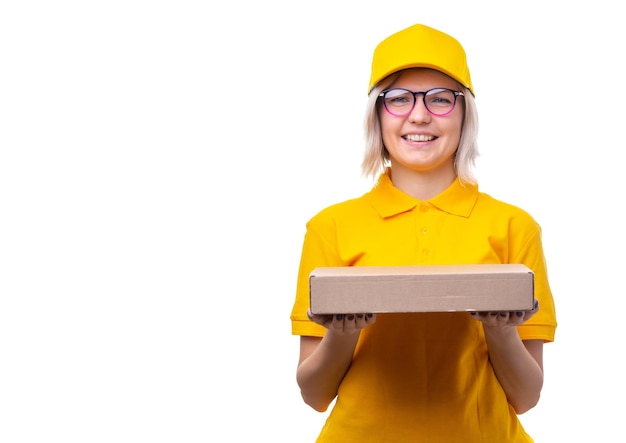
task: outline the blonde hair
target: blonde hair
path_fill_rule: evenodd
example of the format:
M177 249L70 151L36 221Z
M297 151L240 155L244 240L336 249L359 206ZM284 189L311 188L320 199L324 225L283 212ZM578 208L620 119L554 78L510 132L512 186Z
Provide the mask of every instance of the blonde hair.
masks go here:
M400 71L389 76L378 84L370 91L366 109L364 124L365 136L365 153L362 165L362 174L366 177L376 178L390 163L389 153L383 144L381 127L379 115L380 105L379 94L396 80L400 73ZM477 181L473 173L476 159L479 155L477 143L478 135L478 114L474 97L469 89L459 85L460 89L464 94L464 115L459 145L455 155L454 165L457 176L462 184L476 184Z

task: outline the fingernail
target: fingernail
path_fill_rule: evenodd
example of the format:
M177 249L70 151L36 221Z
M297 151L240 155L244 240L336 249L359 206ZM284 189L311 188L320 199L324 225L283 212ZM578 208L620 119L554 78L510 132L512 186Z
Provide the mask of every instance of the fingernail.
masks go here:
M534 309L537 309L538 305L538 300L535 300L534 305Z
M343 314L337 314L336 317L337 320L342 320L343 318Z
M516 315L519 317L523 316L523 313L520 311L518 311L517 310Z
M367 316L368 318L372 318L373 316L373 314L372 313L368 313Z
M346 318L350 321L354 320L355 316L354 318L354 315L350 315Z

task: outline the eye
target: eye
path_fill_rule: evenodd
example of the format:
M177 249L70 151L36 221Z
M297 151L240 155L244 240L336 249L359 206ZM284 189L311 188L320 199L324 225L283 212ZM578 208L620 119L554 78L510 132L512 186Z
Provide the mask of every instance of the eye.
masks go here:
M396 107L397 106L403 106L412 104L414 98L413 94L406 90L400 89L395 89L388 91L385 95L385 104Z
M437 96L430 99L431 104L432 103L436 103L443 104L447 105L452 103L452 102L449 98L440 96Z
M391 103L398 104L403 103L407 103L411 101L405 96L395 96L397 97L392 97L387 99L388 102Z
M454 102L454 92L447 90L432 90L427 95L427 101L429 106L438 107L450 107Z

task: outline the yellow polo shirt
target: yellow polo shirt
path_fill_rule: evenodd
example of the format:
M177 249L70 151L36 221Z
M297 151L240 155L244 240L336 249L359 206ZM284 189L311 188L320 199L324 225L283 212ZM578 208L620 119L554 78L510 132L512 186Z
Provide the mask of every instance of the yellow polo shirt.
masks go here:
M340 387L336 401L317 442L368 442L489 443L532 442L509 404L489 362L487 348L481 323L471 319L468 313L398 313L394 314L378 314L376 323L362 331L351 365ZM539 301L540 311L518 329L521 339L553 340L557 324L553 299L548 282L539 226L527 212L478 191L476 186L463 186L457 180L446 190L431 200L420 201L395 188L385 172L374 188L363 196L328 207L309 220L303 246L295 301L291 315L293 335L323 336L326 329L308 320L306 313L309 306L309 274L315 267L338 266L370 266L522 263L535 273L535 296Z

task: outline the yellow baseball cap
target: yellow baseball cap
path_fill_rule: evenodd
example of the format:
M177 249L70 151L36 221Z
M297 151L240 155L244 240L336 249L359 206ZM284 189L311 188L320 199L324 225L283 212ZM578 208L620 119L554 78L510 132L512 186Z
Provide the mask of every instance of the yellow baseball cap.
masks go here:
M421 24L417 24L389 36L376 47L373 55L372 68L368 92L369 93L375 85L389 75L404 69L420 67L435 69L451 77L469 89L475 95L472 84L469 70L464 49L458 41L449 35L430 27Z

